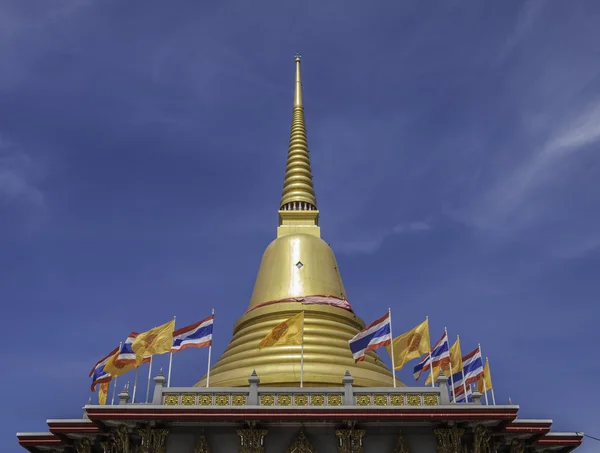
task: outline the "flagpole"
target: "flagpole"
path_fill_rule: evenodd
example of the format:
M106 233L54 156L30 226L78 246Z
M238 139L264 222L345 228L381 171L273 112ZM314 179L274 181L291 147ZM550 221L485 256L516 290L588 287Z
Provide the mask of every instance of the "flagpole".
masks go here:
M138 375L139 365L136 369L135 376L133 393L132 398L132 403L135 403L136 390L137 386Z
M464 366L462 360L462 356L461 357L461 372L463 380L463 386L465 397L465 402L467 402L467 389L465 379L464 370ZM457 335L457 341L459 341L459 335ZM461 350L461 356L462 354L462 352Z
M115 376L113 388L113 392L111 401L111 405L114 405L115 396L117 383L118 376Z
M431 337L429 331L429 322L428 324L428 332L430 337L429 342L430 342L429 355L429 362L431 378L431 386L434 387L435 387L435 383L433 377L433 368L431 350ZM428 316L426 316L426 320L428 321Z
M151 380L151 375L153 359L153 356L150 356L149 368L148 375L148 379L146 397L146 403L148 403L149 397L150 388Z
M449 350L450 360L449 366L450 370L450 375L451 389L452 399L455 400L455 396L454 385L453 377L452 358ZM448 338L447 327L445 327L445 330L446 338Z
M113 393L111 401L111 405L114 405L114 401L115 397L117 380L118 376L115 376L113 389ZM119 343L119 348L117 354L117 359L121 352L122 346L122 342ZM114 368L114 359L112 359L112 362L111 362Z
M495 396L493 386L492 387L491 392L492 398L492 402L494 406L496 405L495 398ZM489 361L487 357L486 358L486 362L488 365L488 369L490 369L489 366ZM491 374L491 369L490 371L490 376ZM490 378L491 380L491 377Z
M207 373L206 387L208 388L209 387L210 373L211 355L212 347L212 333L211 335L211 342L209 346L208 358ZM212 331L214 334L214 307L212 310L213 322L213 326Z
M303 376L304 356L304 310L302 313L302 332L301 353L301 359L300 378L300 388L303 388Z
M393 385L395 389L396 387L396 378L395 373L394 352L394 347L393 342L392 327L391 308L388 308L389 317L390 333L390 341L391 353L392 365L393 381Z
M171 350L169 358L169 366L167 382L167 387L170 387L171 372L172 366L173 353ZM174 329L175 331L175 326L176 316L174 316L173 330Z
M485 397L486 405L490 405L489 404L486 385L485 380L485 366L482 362L482 364L484 368L483 379L484 389L484 393ZM481 347L479 343L478 344L478 345L480 357L482 357Z

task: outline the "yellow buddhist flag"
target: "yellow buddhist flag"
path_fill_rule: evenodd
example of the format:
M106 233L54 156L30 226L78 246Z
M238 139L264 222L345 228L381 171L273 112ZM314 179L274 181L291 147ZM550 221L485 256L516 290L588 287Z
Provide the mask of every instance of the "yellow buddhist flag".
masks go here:
M118 350L112 357L110 357L104 366L104 371L114 377L120 376L126 373L131 370L135 369L139 364L139 362L132 362L128 361L118 360L121 350L120 346Z
M413 329L393 339L393 344L394 356L392 357L390 344L386 347L394 362L395 371L401 369L404 365L408 361L419 357L430 352L430 340L428 318Z
M462 371L463 367L461 350L459 337L457 335L457 339L450 349L450 355L452 372L455 373Z
M265 347L287 345L301 345L303 341L304 311L303 311L274 327L271 331L259 344L259 350L261 350Z
M450 363L444 363L441 368L446 376L450 378L450 374L454 374L462 370L462 358L459 339L457 336L457 339L451 347L449 351L450 355ZM440 373L440 367L436 366L434 369L433 376L436 381ZM432 375L430 373L425 383L426 386L431 384Z
M138 366L144 358L154 355L162 354L170 352L173 342L173 336L175 320L174 319L162 325L140 334L136 337L132 344L132 348L138 359Z
M478 381L478 392L483 393L486 391L492 390L493 389L490 371L489 362L487 358L486 359L486 363L484 367L484 369L483 378ZM485 382L485 386L484 388L484 384Z
M101 405L105 405L106 403L109 387L110 381L108 382L102 382L99 387L98 396L98 403Z

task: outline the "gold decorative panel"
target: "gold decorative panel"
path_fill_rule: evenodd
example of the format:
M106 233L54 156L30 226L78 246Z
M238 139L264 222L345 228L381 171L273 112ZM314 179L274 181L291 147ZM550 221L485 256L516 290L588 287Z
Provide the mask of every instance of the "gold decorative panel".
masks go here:
M438 453L454 453L463 451L462 442L462 437L465 431L464 429L460 429L455 426L451 428L444 428L434 429L434 434L436 438L437 450Z
M275 403L274 398L274 394L261 394L260 397L260 405L263 406L274 406Z
M91 453L91 447L92 449L91 443L89 438L85 437L76 442L75 446L77 453Z
M437 406L438 404L438 395L436 394L424 394L423 399L425 407L426 406Z
M198 404L201 406L211 406L213 403L213 395L211 394L200 394L199 397Z
M196 404L196 395L192 394L183 394L181 398L181 404L185 406L192 406Z
M234 394L236 395L232 395L232 405L235 406L245 406L247 403L246 395L242 394Z
M310 400L312 406L324 406L325 402L325 395L323 394L312 394Z
M218 406L228 406L229 404L229 395L227 394L217 394L215 398L215 405Z
M358 406L370 406L371 404L371 395L367 394L361 394L357 395L356 400Z
M410 453L408 446L405 441L403 435L404 434L400 431L399 433L394 451L394 453Z
M194 449L194 453L211 453L211 451L208 443L203 431L202 430L200 437L197 442Z
M420 406L421 404L421 395L419 394L408 394L407 397L407 404L410 406Z
M299 434L290 446L286 451L286 453L317 453L316 449L312 445L309 441L304 433L305 432L301 430Z
M278 394L277 399L277 404L280 406L291 406L292 400L291 395L289 394Z
M308 395L306 394L295 394L294 397L294 405L297 406L308 406Z
M373 398L375 407L376 406L387 406L387 394L375 394Z
M175 394L169 394L165 396L164 404L167 405L178 405L179 403L179 395Z
M401 406L405 405L405 401L404 394L391 394L390 397L390 402L392 406Z
M345 429L341 430L337 430L335 433L338 439L338 453L364 453L363 444L362 440L366 433L365 429Z
M267 434L267 430L263 429L254 429L243 429L237 430L237 433L240 438L240 453L264 453L264 439Z
M144 428L137 431L141 438L141 445L138 451L142 453L165 453L166 449L166 441L168 434L168 430L164 429L153 429L148 425Z
M330 406L341 406L342 404L342 395L340 394L329 394L327 400L327 404Z

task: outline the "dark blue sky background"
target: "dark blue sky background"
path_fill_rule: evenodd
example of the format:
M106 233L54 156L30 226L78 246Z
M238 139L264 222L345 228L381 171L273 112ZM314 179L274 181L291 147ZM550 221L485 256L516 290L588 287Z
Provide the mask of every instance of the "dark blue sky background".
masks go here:
M89 395L88 369L132 330L142 331L177 316L179 326L197 321L216 309L214 359L218 358L230 339L233 324L248 304L262 252L275 235L291 119L295 51L303 53L304 102L323 237L335 250L349 298L356 312L368 323L392 306L395 334L407 330L429 315L434 339L447 327L452 337L460 333L464 354L480 344L491 363L497 401L521 404L521 417L554 419L554 430L600 432L598 376L600 229L598 190L600 166L600 4L596 1L399 1L395 2L329 1L230 1L2 0L0 4L0 276L3 412L0 428L0 451L18 451L16 431L44 431L47 418L79 418ZM174 356L173 385L191 385L206 372L207 350L188 350ZM587 443L580 452L598 451L598 445ZM398 374L411 384L409 367Z

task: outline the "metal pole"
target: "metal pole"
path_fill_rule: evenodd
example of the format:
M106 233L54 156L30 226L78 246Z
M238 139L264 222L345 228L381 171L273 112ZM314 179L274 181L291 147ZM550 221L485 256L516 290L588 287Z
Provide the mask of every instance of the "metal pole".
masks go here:
M486 405L489 405L487 390L485 382L485 365L482 364L484 368L483 376L484 392L485 397ZM482 357L481 347L479 343L478 345L479 351L480 356Z
M455 401L455 397L454 384L453 377L452 358L449 352L450 357L450 361L449 365L450 371L450 376L451 388L452 400ZM447 340L448 338L447 329L445 326L445 332ZM450 349L450 344L449 346L449 351Z
M174 353L170 352L169 362L169 366L167 382L167 387L170 387L171 372L172 368L172 362L173 354ZM174 317L174 323L173 325L175 331L175 325L176 317Z
M149 399L150 388L151 382L151 374L152 368L153 356L150 356L149 368L148 375L147 389L146 396L146 403L148 403Z
M211 343L209 346L208 358L207 373L206 387L208 388L209 387L210 373L211 355L212 347L212 333L211 335ZM214 334L214 309L212 309L213 321L213 326L212 331Z
M135 376L133 393L132 398L132 403L135 403L136 391L137 386L138 374L139 367L136 367Z
M390 341L391 353L392 365L393 381L393 385L395 389L397 385L396 383L395 368L394 352L394 348L392 330L391 308L388 308L389 317L390 331Z

